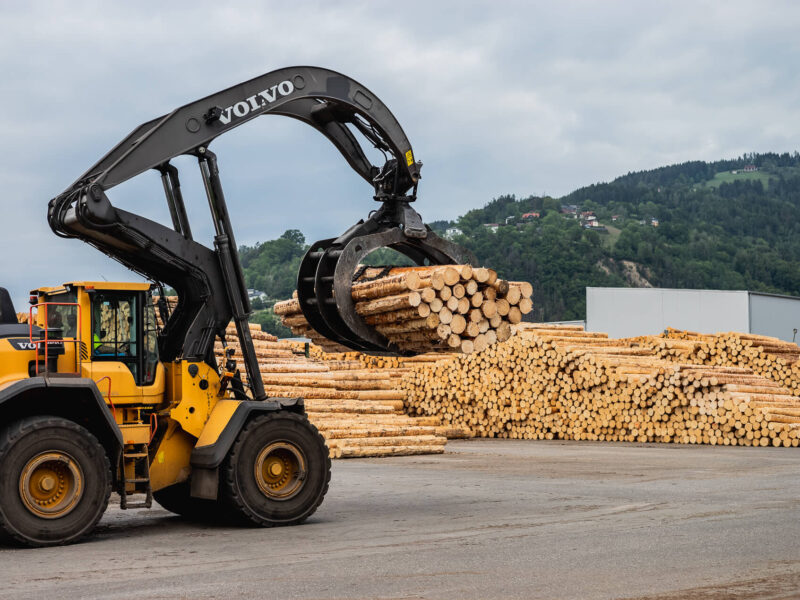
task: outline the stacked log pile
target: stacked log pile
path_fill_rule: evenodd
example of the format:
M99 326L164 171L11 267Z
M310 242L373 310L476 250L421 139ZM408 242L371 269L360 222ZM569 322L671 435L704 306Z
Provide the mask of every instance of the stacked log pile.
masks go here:
M317 346L294 341L278 340L275 336L261 330L261 326L252 324L250 328L261 377L268 395L276 397L303 397L308 418L325 437L332 458L353 457L372 457L443 453L448 433L456 433L440 427L440 420L435 418L413 418L403 412L402 394L398 387L403 368L398 362L393 369L378 370L356 352L333 354L325 353ZM235 350L234 357L239 359L239 368L246 382L235 325L231 324L226 329L225 344ZM222 343L219 339L214 346L218 361L222 361L224 352ZM168 298L173 307L178 298Z
M329 353L321 351L312 345L311 354L316 356L328 364L332 361L339 365L347 361L364 369L372 370L376 369L393 374L395 389L400 389L400 379L407 374L414 368L428 366L434 363L450 360L454 355L441 353L431 353L416 355L411 357L391 356L371 356L357 352L337 353ZM434 418L428 422L436 427L436 434L451 439L472 437L471 432L468 428L450 423L445 425L440 418ZM401 397L405 397L405 393L401 393Z
M749 368L756 373L792 390L794 394L800 394L800 346L772 337L733 332L711 335L669 329L665 335L651 338L639 338L642 342L650 346L661 356L667 360L705 365L739 366Z
M468 354L481 351L498 341L505 341L512 336L512 325L522 321L522 317L532 310L532 286L525 282L509 282L498 278L494 270L483 268L474 268L469 265L449 265L444 266L384 268L360 268L352 288L355 310L366 323L388 339L399 351L422 352L438 351ZM308 337L327 351L337 352L344 349L315 332L304 317L295 293L295 298L275 304L273 311L295 335Z
M746 381L740 378L731 382L728 388L734 395L754 394L761 410L770 421L791 424L800 424L800 408L797 404L797 399L800 394L800 348L795 344L765 336L733 332L711 335L669 329L665 335L651 338L640 338L641 343L650 347L660 356L672 362L689 363L706 367L721 366L746 372L758 376L757 380Z
M771 357L758 346L745 343L737 351L731 335L711 336L713 340L680 340L665 342L663 337L611 340L605 334L584 332L581 327L553 327L522 324L513 339L471 355L412 369L402 380L409 414L440 417L445 425L468 427L474 436L537 439L563 439L774 446L797 446L800 442L800 401L793 386L786 386L785 368L776 370L773 378L761 374L748 364L730 364L723 356L745 356L749 361L762 360L778 364L784 358ZM788 357L791 349L777 343L772 346Z
M440 419L409 417L403 411L403 393L399 388L399 380L405 370L401 367L390 369L369 368L357 353L327 354L325 360L318 358L320 350L312 346L307 358L305 344L291 341L279 341L256 326L251 326L260 372L267 395L274 397L303 397L308 418L320 431L325 438L333 458L391 456L418 454L443 453L448 431L440 428ZM229 326L226 338L227 345L237 350L235 356L240 356L235 330ZM222 343L218 341L215 350L220 361L223 353Z
M284 326L289 327L294 336L308 338L319 349L324 352L337 353L348 353L349 349L327 338L312 328L303 315L297 297L297 293L295 290L292 299L275 303L273 307L273 312L280 317Z

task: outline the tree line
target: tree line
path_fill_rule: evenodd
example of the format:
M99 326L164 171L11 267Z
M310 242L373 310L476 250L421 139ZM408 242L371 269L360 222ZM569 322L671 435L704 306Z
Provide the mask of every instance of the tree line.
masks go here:
M625 175L610 182L590 185L561 198L503 195L453 220L432 222L431 227L441 234L452 228L462 231L453 239L473 251L481 263L496 269L503 278L530 281L534 286L534 319L547 321L585 319L585 287L590 286L628 286L635 283L630 276L631 263L650 284L659 287L738 289L800 295L800 154L746 154L736 159L711 162L694 161ZM265 291L272 300L288 298L295 288L297 269L307 247L300 231L290 229L277 239L240 249L247 285ZM716 174L742 169L753 164L761 174L757 180L734 176L719 185L708 185ZM590 212L608 229L584 227L578 215L564 214L562 206L577 205L580 212ZM275 327L267 309L256 315L270 330L286 334ZM374 257L373 264L393 262L397 259L385 251ZM522 219L523 214L537 212L539 217ZM495 232L486 224L499 224Z

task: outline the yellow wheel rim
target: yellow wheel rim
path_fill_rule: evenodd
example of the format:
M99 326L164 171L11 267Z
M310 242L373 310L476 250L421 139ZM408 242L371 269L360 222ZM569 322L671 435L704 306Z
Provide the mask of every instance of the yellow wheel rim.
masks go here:
M83 475L79 465L69 454L59 451L47 451L39 454L29 460L21 472L19 480L19 493L24 505L33 514L44 519L53 519L63 517L73 510L78 503L84 490Z
M306 461L302 452L296 445L286 442L275 442L263 448L258 455L254 467L254 475L259 488L268 498L276 500L286 500L294 496L302 489L306 474Z

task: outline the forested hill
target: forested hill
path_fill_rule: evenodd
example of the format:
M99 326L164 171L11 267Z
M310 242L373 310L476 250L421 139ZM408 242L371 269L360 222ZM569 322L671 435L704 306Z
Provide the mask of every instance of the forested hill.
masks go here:
M430 223L435 230L472 249L482 263L494 267L507 279L524 279L534 284L535 320L583 319L585 315L585 286L646 286L691 288L744 289L800 295L800 155L796 154L750 154L737 159L710 163L695 161L621 176L613 181L581 188L562 198L502 196L454 220ZM292 230L279 239L242 250L242 259L249 285L264 291L272 298L284 298L290 295L304 244L301 233Z

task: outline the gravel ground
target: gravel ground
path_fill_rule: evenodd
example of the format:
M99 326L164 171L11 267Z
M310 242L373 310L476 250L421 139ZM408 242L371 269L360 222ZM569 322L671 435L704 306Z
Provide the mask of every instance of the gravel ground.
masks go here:
M188 523L161 509L124 511L112 505L92 538L71 547L30 550L0 547L0 598L119 598L123 599L192 598L511 598L763 599L800 598L800 452L796 449L477 440L450 442L445 455L334 461L331 489L319 511L304 525L292 528L254 529Z

